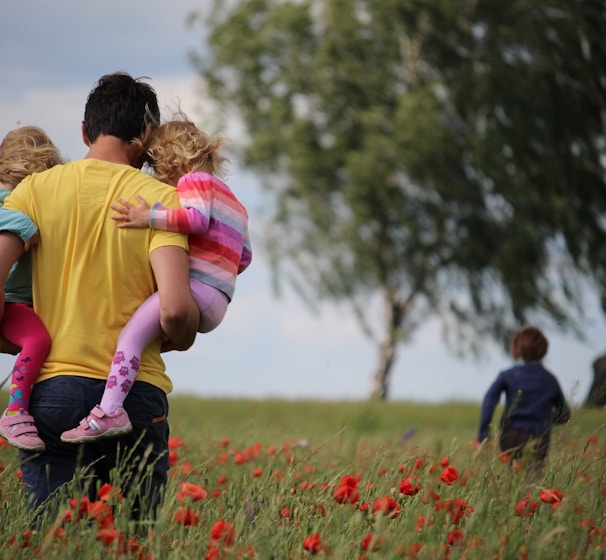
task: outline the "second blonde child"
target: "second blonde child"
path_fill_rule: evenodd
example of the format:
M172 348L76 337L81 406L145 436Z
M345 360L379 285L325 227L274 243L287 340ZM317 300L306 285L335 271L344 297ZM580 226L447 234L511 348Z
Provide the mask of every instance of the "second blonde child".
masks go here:
M29 413L29 402L35 380L51 346L51 340L46 328L33 309L32 292L32 264L30 251L25 251L11 270L5 284L3 313L0 325L0 335L21 350L12 371L8 405L0 418L0 432L13 446L30 451L44 451L45 445L39 435L33 418ZM8 132L0 146L0 206L22 179L34 173L41 172L63 162L59 151L44 131L34 126L24 126ZM4 209L0 216L0 229L16 233L28 247L37 236L37 228L28 216L18 211Z

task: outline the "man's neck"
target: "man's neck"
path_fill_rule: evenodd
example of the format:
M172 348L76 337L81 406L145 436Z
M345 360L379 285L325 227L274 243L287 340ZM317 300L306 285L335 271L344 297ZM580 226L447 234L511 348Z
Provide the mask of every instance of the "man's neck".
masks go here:
M138 168L140 167L140 155L137 149L128 143L115 136L100 135L94 143L90 145L89 150L84 159L96 159L112 163L127 165Z

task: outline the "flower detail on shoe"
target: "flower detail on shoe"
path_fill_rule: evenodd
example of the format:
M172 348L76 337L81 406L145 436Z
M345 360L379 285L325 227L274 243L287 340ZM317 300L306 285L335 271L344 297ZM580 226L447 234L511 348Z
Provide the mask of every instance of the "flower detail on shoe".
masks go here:
M12 446L25 450L35 452L40 452L45 450L45 443L39 436L37 428L33 417L24 409L20 409L16 414L8 415L8 409L6 409L0 418L0 433Z
M107 437L116 437L129 433L132 429L132 425L126 411L120 407L113 413L106 413L97 405L91 410L90 414L81 421L77 427L66 431L61 434L61 440L70 443L84 443Z

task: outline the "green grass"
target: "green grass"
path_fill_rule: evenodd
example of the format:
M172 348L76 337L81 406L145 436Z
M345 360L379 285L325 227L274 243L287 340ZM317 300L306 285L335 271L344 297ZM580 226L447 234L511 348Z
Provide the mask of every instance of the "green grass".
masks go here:
M86 514L82 520L48 517L38 532L29 536L29 544L23 548L23 534L29 527L14 448L0 448L1 535L0 558L134 558L173 559L228 558L291 559L312 557L312 551L303 549L306 537L319 534L317 557L342 559L427 558L517 558L542 559L603 558L606 533L604 446L606 439L603 410L576 410L570 423L555 429L548 466L538 478L529 478L526 469L518 471L501 461L490 444L477 451L472 444L476 434L480 406L472 403L425 404L400 402L388 403L199 399L174 395L171 399L171 432L184 446L173 449L175 459L164 502L151 535L127 541L133 534L127 503L114 503L112 528L125 539L103 543L98 521ZM358 476L359 502L339 504L332 494L344 475ZM217 547L210 530L220 520L234 526L234 543ZM209 494L202 501L178 500L184 481L202 488ZM372 512L377 500L389 496L400 509L395 518ZM517 517L514 506L526 495L538 505L530 518ZM559 508L540 501L540 491L551 488L565 493ZM408 475L421 491L411 496L400 494L400 482ZM458 479L449 485L439 480L447 462L458 470ZM190 526L174 520L180 509L189 509L199 519ZM362 539L371 534L380 545L378 550L361 550ZM71 495L69 487L58 505L67 511ZM453 530L463 531L459 543L453 543ZM414 429L412 437L402 445L402 435Z

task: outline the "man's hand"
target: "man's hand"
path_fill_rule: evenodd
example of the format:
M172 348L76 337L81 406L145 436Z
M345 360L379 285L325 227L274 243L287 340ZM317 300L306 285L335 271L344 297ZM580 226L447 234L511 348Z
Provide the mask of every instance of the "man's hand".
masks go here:
M178 350L177 346L175 344L172 340L168 339L168 340L163 341L161 347L161 353L177 350Z
M135 205L130 203L124 199L118 198L118 204L112 204L111 208L119 213L111 216L113 220L120 222L117 227L122 228L148 228L150 217L150 207L143 197L136 195L139 205Z
M34 247L38 245L40 240L40 233L38 229L25 243L24 247L25 251L29 251L32 247Z

